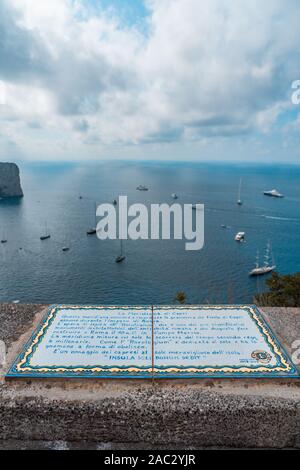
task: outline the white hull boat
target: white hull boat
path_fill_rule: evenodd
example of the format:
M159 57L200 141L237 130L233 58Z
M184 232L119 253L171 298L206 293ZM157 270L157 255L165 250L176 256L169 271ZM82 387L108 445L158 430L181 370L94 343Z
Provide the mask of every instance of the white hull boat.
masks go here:
M235 241L239 242L243 242L245 239L245 232L238 232L235 237Z
M259 252L258 250L257 255L255 267L249 274L251 276L260 276L268 274L276 269L276 266L274 261L272 265L269 263L271 247L269 242L268 242L266 251L264 264L261 267L259 260Z
M283 198L284 196L284 195L280 193L275 189L274 189L270 191L265 191L264 194L266 196L277 198Z

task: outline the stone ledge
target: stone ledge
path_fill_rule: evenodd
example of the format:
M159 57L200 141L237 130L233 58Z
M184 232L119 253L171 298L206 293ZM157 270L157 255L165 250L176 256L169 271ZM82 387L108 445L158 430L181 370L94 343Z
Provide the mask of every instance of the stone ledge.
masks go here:
M84 446L84 442L95 443L96 447L106 446L110 449L119 448L129 449L140 448L180 448L184 449L210 447L250 447L300 448L300 383L298 379L257 380L253 379L217 380L157 380L153 385L150 381L131 380L37 379L33 380L17 379L6 380L2 377L0 388L0 447L6 447L11 442L18 442L17 447L28 441L47 442L73 441L74 446ZM0 339L7 344L9 361L13 358L32 330L33 326L43 314L44 306L0 305ZM264 309L265 316L290 354L292 343L300 337L300 311L292 309Z

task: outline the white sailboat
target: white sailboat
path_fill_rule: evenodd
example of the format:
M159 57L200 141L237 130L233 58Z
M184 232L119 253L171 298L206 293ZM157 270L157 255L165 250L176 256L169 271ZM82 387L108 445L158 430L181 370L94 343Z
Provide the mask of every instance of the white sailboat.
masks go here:
M270 263L270 257L271 247L270 242L268 242L265 255L264 258L264 263L261 267L260 262L259 255L259 251L257 251L257 254L255 268L248 274L251 276L258 276L267 274L275 270L276 268L276 264L275 266L274 261L272 265Z
M121 246L121 250L120 255L115 259L116 263L120 263L125 260L126 257L123 251L123 241L121 238L120 242Z
M97 222L96 213L97 209L97 205L98 204L94 203L94 215L95 219L94 223L94 227L89 228L87 231L87 235L92 235L96 234L97 230L96 231Z
M51 238L51 236L49 232L48 233L47 222L45 222L45 234L40 237L40 240L43 241Z
M242 183L242 179L240 179L238 193L238 198L237 203L238 205L242 205L243 203L241 199L241 195Z

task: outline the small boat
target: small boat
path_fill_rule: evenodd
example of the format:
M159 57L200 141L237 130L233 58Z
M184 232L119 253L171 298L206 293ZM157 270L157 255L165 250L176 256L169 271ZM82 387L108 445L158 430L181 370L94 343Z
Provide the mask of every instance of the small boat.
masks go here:
M40 240L43 241L51 238L51 237L50 233L49 235L45 235L40 237Z
M62 250L63 252L67 252L71 249L68 247L63 247Z
M204 209L202 207L198 207L198 206L202 206L202 204L198 203L200 204L192 204L192 210L198 210L200 211Z
M80 195L79 198L81 200L84 198Z
M148 191L148 188L146 186L140 185L136 188L138 191Z
M121 248L121 252L120 254L115 260L116 263L120 263L124 261L126 257L124 254L123 249L123 240L120 240Z
M118 203L116 199L113 200L113 205L116 206L117 206Z
M241 178L239 184L238 197L237 204L241 206L243 203L241 199L241 192L242 184L242 180Z
M87 235L93 235L97 233L97 228L96 230L97 222L96 213L97 209L97 205L98 204L94 203L94 207L95 213L94 211L95 217L95 225L87 230Z
M47 223L45 223L45 234L40 237L40 240L43 241L51 238L51 236L49 232L48 231L47 227Z
M6 244L8 240L7 240L5 231L3 231L3 236L1 242L1 244Z
M270 191L265 191L263 194L266 196L277 198L283 198L284 196L284 195L280 193L275 189L274 189Z
M235 241L242 242L245 240L245 232L238 232L235 237Z
M251 276L258 276L265 275L275 270L276 266L274 262L271 266L269 261L270 257L270 253L271 249L270 242L268 242L265 255L265 259L264 263L261 267L260 265L259 256L259 251L257 251L257 254L255 268L248 274Z
M230 229L230 226L223 224L222 223L221 228L226 229Z
M174 193L171 195L174 200L177 200L178 198L177 194L175 193Z

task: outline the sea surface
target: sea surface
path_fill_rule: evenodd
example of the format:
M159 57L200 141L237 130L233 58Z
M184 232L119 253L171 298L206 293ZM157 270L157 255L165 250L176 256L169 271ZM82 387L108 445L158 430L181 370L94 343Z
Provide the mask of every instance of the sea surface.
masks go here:
M100 164L20 164L22 184L25 196L22 200L0 200L0 238L8 238L7 244L0 245L0 301L91 304L172 304L178 290L186 293L188 303L250 303L257 292L264 290L266 278L249 278L249 272L254 266L257 249L263 254L269 239L279 273L291 273L300 271L300 166L288 166L138 162L104 162ZM125 242L126 260L119 265L114 262L121 248L118 240L101 241L95 236L86 236L87 229L94 224L94 203L111 202L120 195L127 195L129 204L141 202L148 206L152 203L172 203L171 193L178 193L178 203L203 203L205 207L205 247L199 251L185 251L185 241L143 240ZM268 198L261 193L275 188L286 195L284 199ZM246 243L240 244L233 240L237 231L246 231ZM242 178L242 206L237 205L239 179ZM45 233L46 222L52 238L42 242L39 237ZM150 188L148 192L135 191L140 183ZM64 246L71 247L69 252L61 252Z

